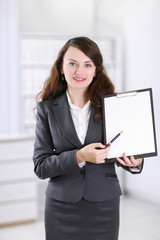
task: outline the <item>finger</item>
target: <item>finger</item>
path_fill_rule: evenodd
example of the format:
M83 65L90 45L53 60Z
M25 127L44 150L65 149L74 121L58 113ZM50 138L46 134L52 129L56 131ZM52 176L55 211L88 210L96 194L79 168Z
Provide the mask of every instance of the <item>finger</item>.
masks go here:
M95 159L97 162L101 162L100 161L104 162L104 161L108 156L108 152L106 153L102 153L97 155Z
M95 143L93 144L94 148L103 149L105 148L105 145L101 144L103 143L97 142L99 143Z
M124 152L123 157L123 161L121 158L117 157L116 159L118 162L124 166L127 166L132 167L133 165L133 164L126 155Z
M108 151L111 149L111 145L107 147L105 146L104 150L107 152Z
M120 158L118 156L116 159L121 165L126 166L127 166L126 162Z
M137 163L137 162L133 155L131 155L130 158L130 162L134 165L138 164Z
M142 158L136 159L135 159L133 155L131 157L130 155L130 160L134 166L137 166L141 164L142 162Z
M127 156L126 153L123 153L123 158L126 163L130 163L130 161Z
M138 165L142 164L143 160L143 158L138 158L140 159L136 159Z
M108 156L108 152L109 154L110 146L109 148L105 149L107 148L99 150L99 152L98 153L100 158L102 159L106 159Z
M102 160L97 163L99 164L104 164L105 162L105 160Z
M98 156L104 159L105 158L108 156L108 153L111 148L112 147L107 147L109 148L99 148L95 150L98 152L95 152L99 155Z
M108 153L111 147L107 148L101 149L96 149L94 153L95 154L94 157L95 155L94 160L95 158L94 162L97 163L105 163L105 159L108 157ZM96 146L98 146L97 143Z
M125 153L124 156L125 161L129 167L134 167L136 163L136 160L132 154L129 159L126 155Z
M111 147L111 143L109 143L106 145L106 149L107 148Z

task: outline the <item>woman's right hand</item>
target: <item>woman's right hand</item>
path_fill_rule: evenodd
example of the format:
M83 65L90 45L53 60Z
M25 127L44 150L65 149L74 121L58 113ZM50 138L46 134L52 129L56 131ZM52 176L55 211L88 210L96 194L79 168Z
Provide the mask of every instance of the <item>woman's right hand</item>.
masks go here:
M110 150L111 146L106 148L102 143L94 143L90 144L77 151L77 160L78 164L85 161L86 162L91 162L97 164L105 163L105 159L106 159L108 155L108 151Z

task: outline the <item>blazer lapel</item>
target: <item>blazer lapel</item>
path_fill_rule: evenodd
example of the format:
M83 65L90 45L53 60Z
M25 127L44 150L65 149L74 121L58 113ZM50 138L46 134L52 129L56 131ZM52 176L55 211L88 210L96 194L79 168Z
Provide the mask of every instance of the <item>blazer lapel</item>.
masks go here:
M69 107L68 101L66 95L66 93L65 93L61 95L54 101L53 106L54 104L53 109L57 123L63 134L72 144L78 148L78 149L82 147L82 145L77 135L72 118Z
M96 113L96 112L95 108L91 105L91 113L89 123L87 132L84 144L86 145L92 142L94 142L95 138L96 138L100 131L102 131L102 122L101 118L98 119L98 123L97 124L94 120L94 117Z

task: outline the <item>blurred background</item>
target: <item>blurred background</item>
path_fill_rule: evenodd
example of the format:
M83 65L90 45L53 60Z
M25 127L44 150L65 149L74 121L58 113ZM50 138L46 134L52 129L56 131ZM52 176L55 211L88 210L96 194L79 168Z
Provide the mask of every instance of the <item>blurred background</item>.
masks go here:
M59 50L69 38L77 36L87 36L97 42L103 55L106 69L118 92L147 88L152 88L153 92L158 154L160 151L160 36L160 0L54 0L0 0L0 107L1 111L0 118L0 240L13 240L17 238L35 240L44 240L43 216L45 197L45 191L47 180L39 180L34 176L32 159L35 121L33 111L35 104L35 96L42 88L44 82L48 76L51 68ZM121 217L120 240L160 240L159 222L160 218L160 157L145 158L144 171L139 175L132 175L116 168L124 194L121 200Z

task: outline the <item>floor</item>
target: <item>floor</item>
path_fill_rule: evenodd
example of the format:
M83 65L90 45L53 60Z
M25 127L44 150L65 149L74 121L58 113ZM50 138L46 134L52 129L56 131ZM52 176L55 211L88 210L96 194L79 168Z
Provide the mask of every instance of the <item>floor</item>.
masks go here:
M144 202L131 198L121 197L121 218L120 233L119 240L160 240L160 205L155 205ZM14 226L10 227L0 228L0 240L15 240L19 239L24 240L45 240L44 235L43 219L43 215L41 213L40 218L37 222L33 223Z

